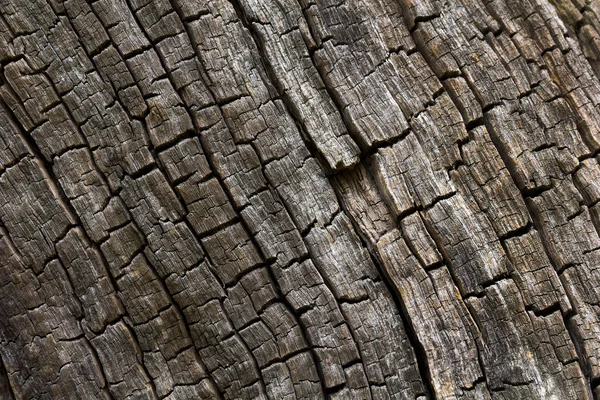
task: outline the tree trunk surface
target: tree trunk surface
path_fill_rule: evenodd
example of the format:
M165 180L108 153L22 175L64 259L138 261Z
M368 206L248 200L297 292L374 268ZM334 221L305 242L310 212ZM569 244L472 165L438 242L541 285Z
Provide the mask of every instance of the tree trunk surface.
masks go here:
M557 399L600 399L600 0L0 0L0 399Z

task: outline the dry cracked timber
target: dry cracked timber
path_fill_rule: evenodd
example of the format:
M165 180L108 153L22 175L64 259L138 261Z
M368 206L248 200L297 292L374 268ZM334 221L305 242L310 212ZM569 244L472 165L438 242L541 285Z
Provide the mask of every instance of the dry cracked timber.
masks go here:
M600 1L596 0L0 0L0 398L5 399L550 399L599 399L600 393Z

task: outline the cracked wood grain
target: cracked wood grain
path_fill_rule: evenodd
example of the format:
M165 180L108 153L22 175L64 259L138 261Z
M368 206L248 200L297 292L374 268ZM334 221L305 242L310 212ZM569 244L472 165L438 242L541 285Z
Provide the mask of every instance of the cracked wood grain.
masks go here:
M10 399L460 399L591 399L600 397L600 137L600 7L595 0L190 0L0 0L0 397Z

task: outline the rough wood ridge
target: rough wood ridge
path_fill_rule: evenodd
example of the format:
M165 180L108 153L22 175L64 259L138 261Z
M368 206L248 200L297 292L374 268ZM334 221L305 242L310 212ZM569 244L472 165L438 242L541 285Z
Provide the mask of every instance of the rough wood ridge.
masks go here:
M600 399L600 2L596 0L0 0L0 399L314 399Z

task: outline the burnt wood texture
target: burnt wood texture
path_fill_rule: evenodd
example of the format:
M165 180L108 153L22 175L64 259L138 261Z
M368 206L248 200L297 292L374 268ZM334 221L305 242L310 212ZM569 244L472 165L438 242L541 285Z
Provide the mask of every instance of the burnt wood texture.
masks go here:
M600 0L0 0L0 399L599 399L600 391Z

